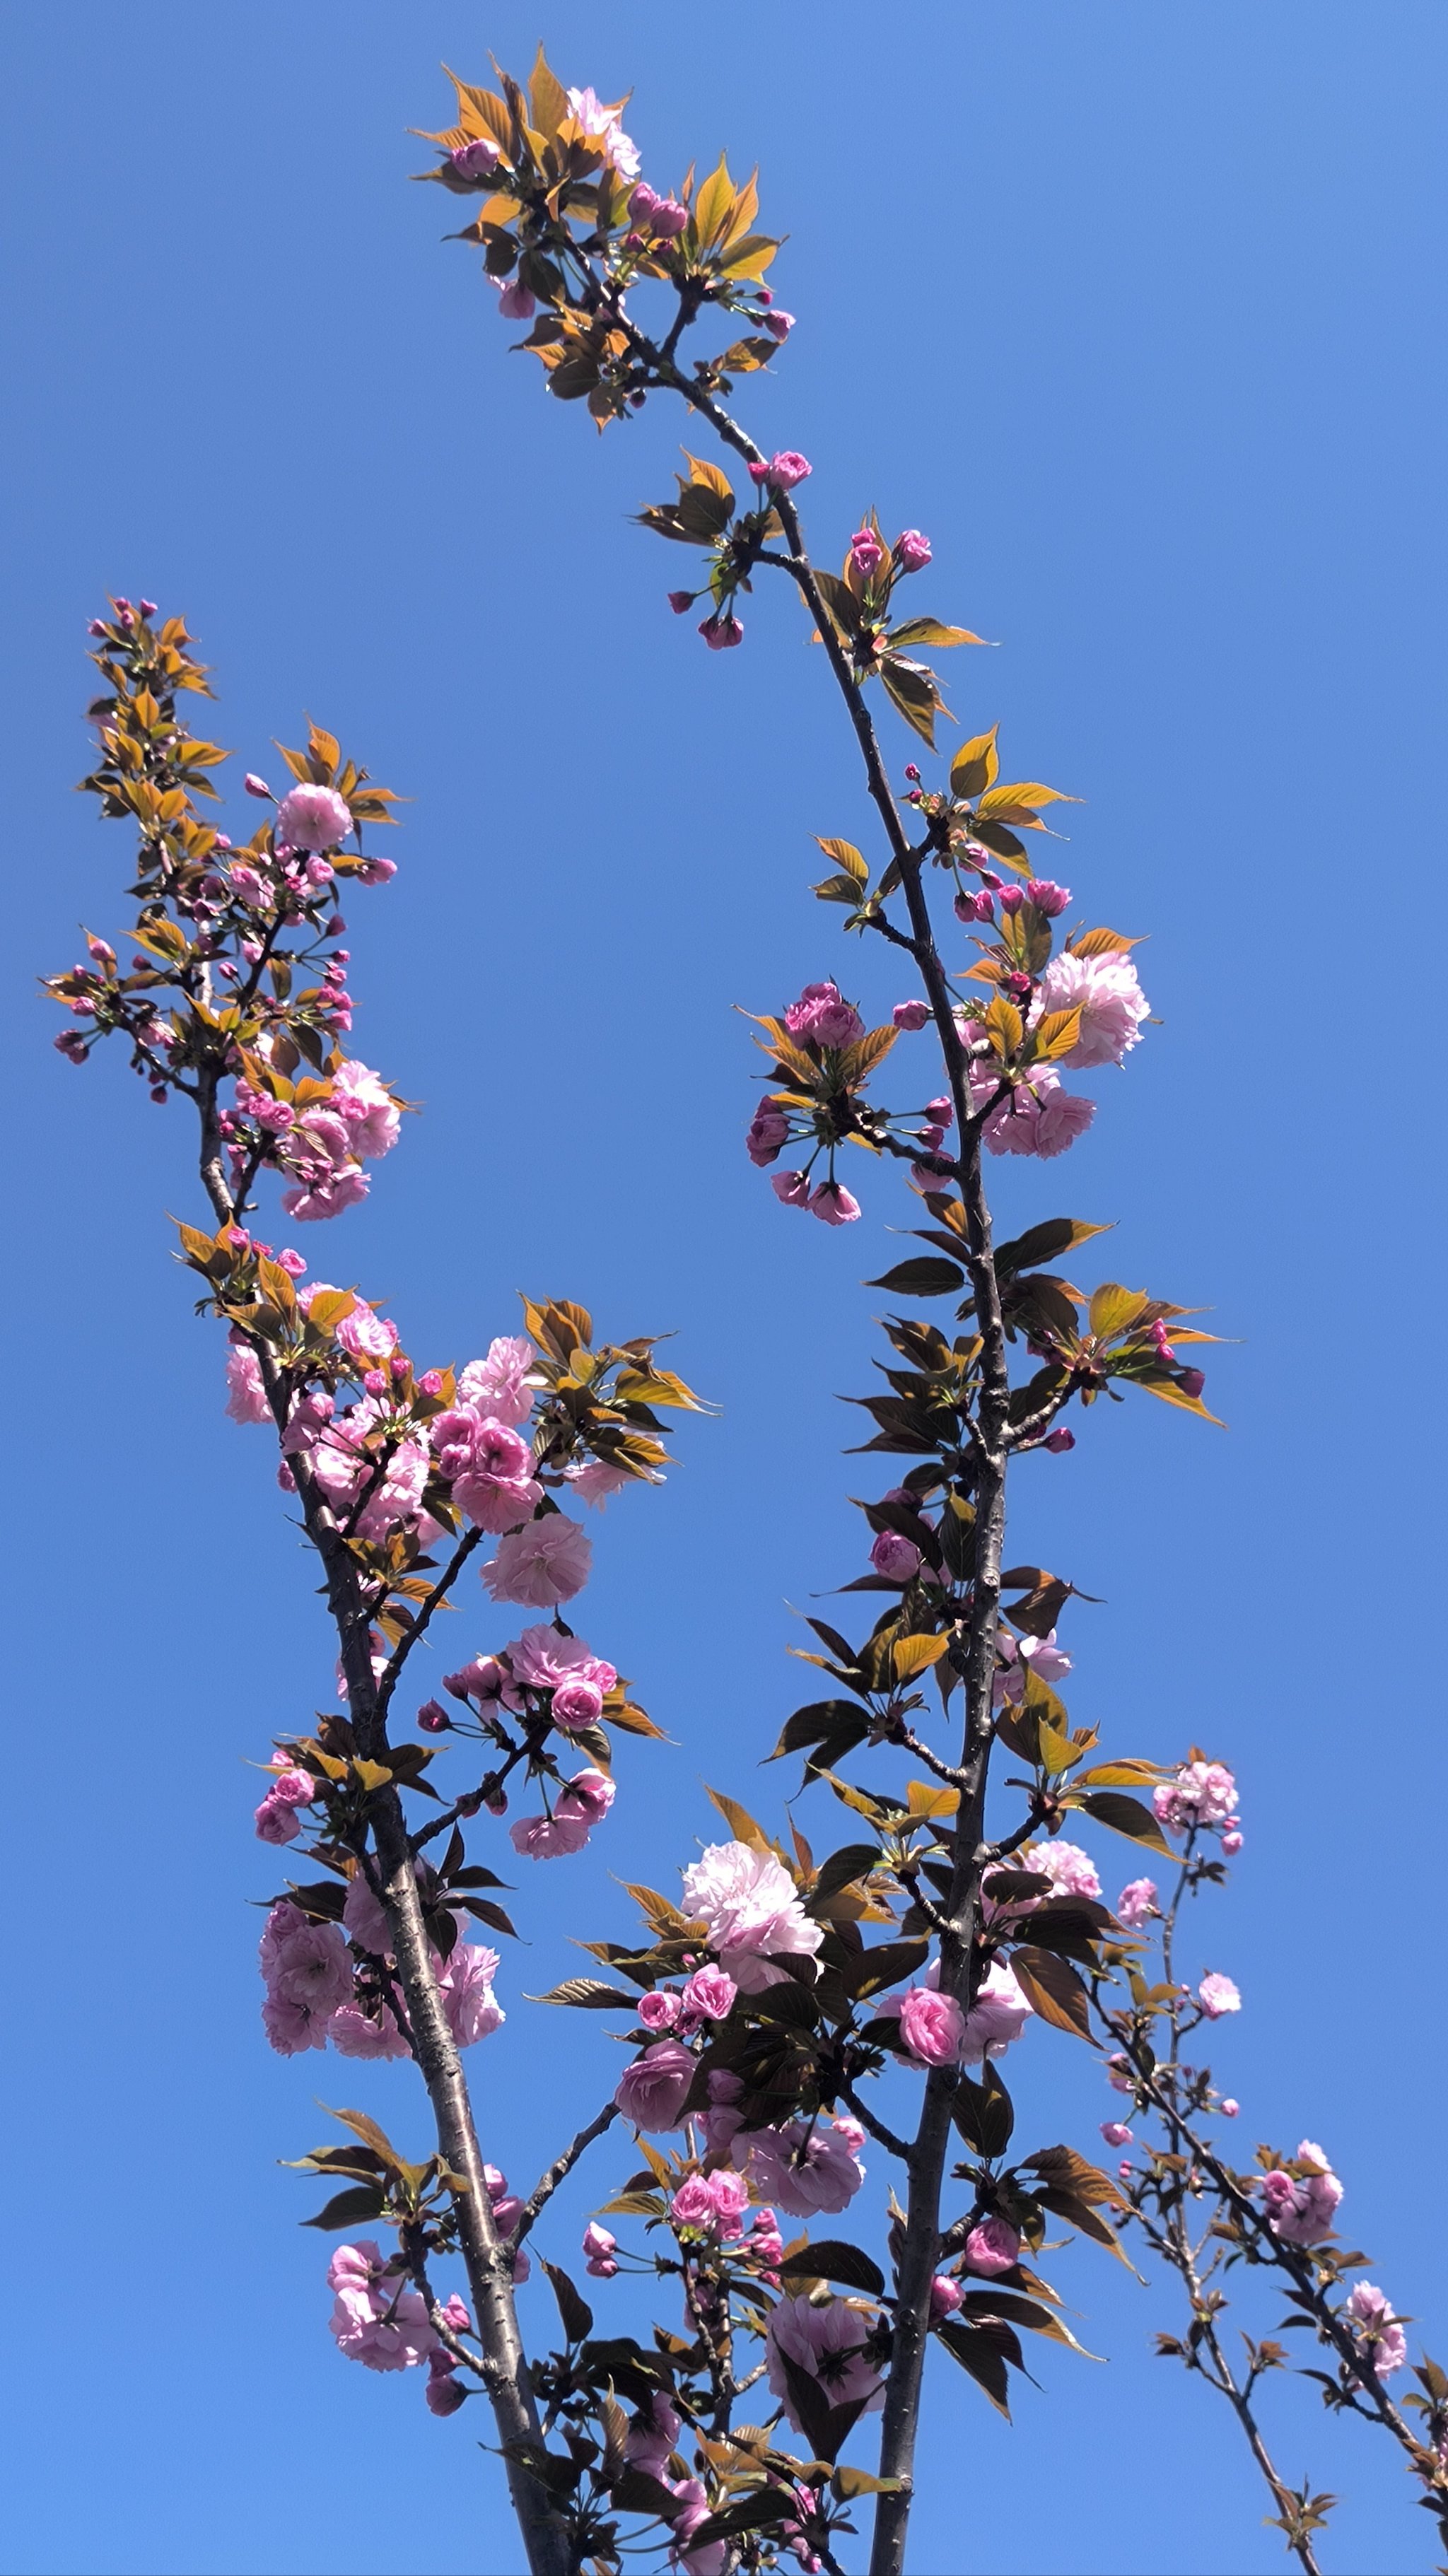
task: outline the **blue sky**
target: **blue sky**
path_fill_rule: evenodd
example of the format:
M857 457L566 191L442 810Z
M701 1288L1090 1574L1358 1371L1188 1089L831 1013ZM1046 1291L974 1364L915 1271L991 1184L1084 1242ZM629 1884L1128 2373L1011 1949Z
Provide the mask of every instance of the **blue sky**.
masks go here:
M353 907L358 1050L426 1111L313 1265L386 1295L414 1350L461 1359L513 1324L518 1286L586 1298L609 1331L676 1330L675 1363L724 1410L685 1431L669 1485L609 1513L586 1623L673 1739L624 1758L619 1808L587 1857L523 1889L509 2026L475 2061L486 2150L524 2182L616 2078L607 2035L515 2008L626 1917L612 1875L665 1877L709 1831L705 1777L759 1804L786 1785L756 1766L797 1699L791 1609L858 1570L841 1394L863 1388L898 1196L867 1174L865 1223L841 1236L782 1213L739 1149L754 1067L740 1019L838 968L873 1009L896 998L886 957L849 951L809 892L813 834L868 831L849 741L787 600L760 595L741 652L713 658L663 605L679 565L628 514L666 491L683 423L658 407L601 442L506 343L407 128L447 120L441 72L531 59L537 13L358 1L109 9L9 19L8 733L14 1293L10 1919L12 2299L4 2417L17 2442L3 2564L28 2576L510 2576L519 2562L475 2428L334 2357L307 2188L278 2167L324 2134L315 2098L358 2098L421 2135L404 2076L264 2050L248 1903L269 1888L245 1763L330 1696L327 1637L261 1441L223 1421L218 1337L192 1320L163 1213L191 1213L190 1139L109 1061L81 1078L54 1056L29 981L119 918L127 843L69 793L85 761L83 623L108 587L183 607L218 673L218 736L260 767L308 708L410 798L395 889ZM1431 2188L1444 2110L1437 1905L1443 1406L1432 1309L1441 1260L1441 1078L1416 979L1441 942L1443 13L1427 5L834 5L780 15L748 46L726 20L558 0L542 31L562 76L619 94L658 185L726 146L789 241L774 278L800 326L775 374L739 395L760 436L814 457L807 524L827 560L868 505L935 541L919 603L1003 642L948 673L962 724L1001 722L1007 770L1077 791L1057 867L1094 917L1135 932L1156 1026L1068 1163L999 1174L1005 1223L1065 1212L1116 1223L1105 1271L1214 1310L1216 1434L1153 1407L1099 1408L1073 1456L1021 1476L1013 1548L1104 1598L1072 1625L1073 1715L1162 1758L1195 1739L1238 1769L1249 1841L1199 1949L1247 1998L1218 2051L1251 2139L1322 2139L1349 2186L1343 2223L1393 2297L1448 2339L1448 2284ZM1284 2563L1232 2425L1149 2349L1172 2304L1100 2257L1061 2266L1104 2367L1050 2354L1008 2429L939 2372L928 2419L944 2470L916 2522L915 2575L1261 2570ZM1329 2569L1424 2567L1430 2528L1374 2441L1287 2389L1277 2415L1283 2469L1343 2495ZM1042 2034L1018 2058L1024 2121L1089 2144L1105 2104L1084 2052ZM603 2155L547 2242L565 2257L615 2164ZM501 1642L472 1609L448 1641Z

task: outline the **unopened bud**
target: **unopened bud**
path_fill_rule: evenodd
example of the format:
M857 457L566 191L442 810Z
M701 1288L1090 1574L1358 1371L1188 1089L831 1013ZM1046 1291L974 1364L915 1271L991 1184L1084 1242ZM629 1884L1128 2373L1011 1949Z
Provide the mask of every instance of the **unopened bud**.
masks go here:
M245 792L257 799L274 801L273 792L265 780L255 773L247 773L243 781Z
M1052 1454L1061 1454L1073 1449L1075 1445L1074 1433L1068 1427L1058 1427L1049 1433L1041 1445Z
M448 1714L435 1699L431 1699L419 1710L417 1722L420 1730L427 1733L440 1733L450 1728L451 1720Z

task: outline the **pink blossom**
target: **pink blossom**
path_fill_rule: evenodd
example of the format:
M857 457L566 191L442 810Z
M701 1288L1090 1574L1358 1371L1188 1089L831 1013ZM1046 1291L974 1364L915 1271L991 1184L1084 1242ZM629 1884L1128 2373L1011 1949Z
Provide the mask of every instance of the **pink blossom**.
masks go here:
M467 2047L498 2030L506 2016L494 1997L493 1982L500 1965L499 1954L487 1946L458 1941L438 1969L438 1983L444 2010L454 2040L459 2047Z
M1355 2285L1346 2302L1342 2314L1370 2355L1376 2375L1383 2378L1401 2368L1407 2360L1407 2342L1401 2326L1384 2292L1368 2282Z
M863 1023L857 1010L842 998L834 980L805 986L799 999L787 1007L783 1015L785 1027L791 1035L803 1042L812 1041L825 1048L842 1048L853 1044L863 1033Z
M639 151L621 128L619 108L607 106L599 100L591 87L581 89L570 88L567 93L569 107L583 132L601 151L619 177L631 180L637 178L640 167Z
M670 2205L670 2218L675 2227L687 2227L733 2237L739 2233L739 2225L748 2204L748 2185L741 2174L725 2168L710 2174L693 2174L674 2192Z
M1156 1884L1147 1877L1127 1883L1117 1901L1115 1912L1120 1922L1130 1928L1138 1928L1157 1910L1158 1890Z
M1108 2145L1119 2148L1132 2143L1133 2133L1126 2124L1114 2121L1100 2123L1100 2133Z
M939 2274L932 2281L930 2299L930 2316L933 2324L959 2310L964 2295L958 2281L947 2274Z
M515 1426L527 1419L533 1409L535 1390L526 1380L537 1359L531 1342L523 1336L498 1336L491 1342L485 1358L468 1363L458 1375L458 1398L484 1416Z
M998 2277L1013 2268L1020 2259L1021 2238L1018 2231L998 2216L990 2216L979 2222L967 2235L964 2250L966 2269L985 2278Z
M863 579L869 580L887 560L886 549L873 531L867 526L863 526L851 536L849 551L853 570Z
M273 1788L265 1796L255 1810L255 1828L258 1838L272 1845L287 1845L297 1838L301 1830L300 1821L290 1804L277 1796Z
M394 1323L377 1315L360 1300L335 1328L335 1340L354 1357L375 1360L389 1358L398 1347L399 1337Z
M565 1783L558 1801L558 1813L578 1814L589 1827L602 1822L615 1800L617 1786L606 1774L594 1767L587 1767L574 1775Z
M797 2431L803 2432L783 2365L785 2357L817 2379L831 2407L863 2400L866 2413L878 2411L884 2404L883 2382L877 2369L863 2356L868 2327L858 2310L838 2299L816 2307L806 2295L781 2299L770 2316L767 2343L769 2388L782 2404L786 2418Z
M572 1464L564 1471L571 1490L587 1504L600 1510L604 1509L608 1500L640 1480L626 1469L595 1460L590 1460L583 1464ZM648 1481L662 1481L651 1476Z
M327 2026L327 2034L341 2056L362 2060L390 2060L408 2057L412 2053L390 2008L382 2003L376 2007L375 2018L370 2016L356 2003L341 2005L332 2015Z
M686 229L689 221L689 211L686 206L669 197L660 201L654 210L651 219L651 231L666 239L675 237Z
M777 451L771 458L764 470L763 479L776 489L787 491L795 487L812 473L812 468L808 460L798 451Z
M834 1180L828 1180L813 1191L808 1201L809 1213L834 1227L856 1221L862 1213L860 1203L846 1187Z
M1233 1814L1238 1797L1236 1780L1224 1765L1196 1760L1180 1767L1174 1782L1158 1787L1153 1794L1153 1807L1158 1821L1170 1831L1179 1833L1217 1827Z
M371 1956L386 1958L392 1954L392 1934L386 1911L360 1868L349 1883L342 1916L343 1928L350 1940ZM426 1862L417 1862L414 1867L420 1894L426 1902L437 1888L436 1874Z
M586 1583L591 1564L591 1543L581 1526L555 1511L501 1538L494 1558L482 1568L482 1580L492 1599L545 1608L575 1595Z
M488 136L470 139L450 152L449 159L454 170L465 179L477 181L490 177L499 165L501 154L499 146Z
M341 1930L333 1922L311 1923L290 1906L286 1912L298 1914L296 1924L283 1924L268 1948L272 1919L283 1910L275 1907L263 1937L262 1968L269 1990L276 1999L327 2015L352 1997L352 1965Z
M554 1690L554 1716L557 1712L557 1693L571 1684L585 1684L597 1694L596 1717L604 1695L617 1684L616 1668L595 1654L585 1641L544 1623L528 1627L505 1651L515 1680L535 1691Z
M649 2033L663 2034L672 2030L680 2020L683 2007L681 1995L676 1991L665 1989L652 1989L642 1994L638 2006L638 2020Z
M1041 1445L1050 1454L1062 1454L1075 1448L1075 1435L1069 1428L1059 1427L1049 1433Z
M701 2019L721 2021L730 2016L738 1991L734 1979L721 1968L705 1967L695 1971L685 1985L682 1998L683 2010Z
M836 2118L828 2124L797 2119L783 2125L735 2132L728 2145L733 2164L746 2174L752 2189L795 2216L810 2217L822 2213L837 2214L846 2208L866 2177L857 2152L864 2136L856 2122Z
M272 800L273 792L265 780L255 773L246 773L243 782L244 789L247 794L259 799Z
M588 2273L596 2277L611 2278L617 2274L619 2266L615 2258L617 2238L609 2231L592 2220L583 2231L582 2244Z
M912 573L925 567L932 559L932 549L929 541L918 529L906 529L897 540L893 553L903 572Z
M1217 1972L1210 1972L1202 1978L1196 1991L1204 2014L1210 2021L1241 2009L1241 1996L1236 1984L1229 1977Z
M345 1124L350 1152L360 1158L380 1159L393 1148L400 1132L401 1114L395 1099L378 1074L357 1059L345 1059L334 1075L327 1105Z
M1220 2110L1223 2116L1230 2118L1236 2118L1240 2112L1240 2104L1234 2097L1223 2097L1220 2103Z
M672 2520L674 2545L669 2555L684 2576L724 2576L730 2554L729 2543L721 2538L691 2550L685 2544L702 2523L708 2519L712 2510L703 2482L695 2477L674 2483L673 2492L680 2502Z
M661 2477L681 2428L679 2415L662 2392L656 2391L629 2428L625 2443L625 2459Z
M742 623L737 617L717 611L699 625L699 632L712 652L735 647L742 643L744 631Z
M294 786L281 800L274 823L276 842L301 850L318 853L338 846L353 827L353 819L344 799L332 788L317 784L305 783Z
M968 2067L979 2063L983 2057L995 2059L1019 2038L1033 2010L1006 1961L996 1960L978 1987L976 1997L965 2020L962 2064Z
M359 866L356 872L357 880L360 884L368 886L387 883L397 872L397 863L383 857L370 857Z
M766 1102L756 1111L746 1135L746 1150L752 1163L758 1168L763 1168L776 1159L789 1135L788 1118L770 1102Z
M1051 880L1032 878L1027 883L1026 894L1029 901L1047 918L1055 918L1065 911L1071 900L1070 890Z
M1032 1850L1028 1859L1023 1856L1021 1865L1050 1877L1054 1894L1096 1900L1102 1895L1100 1877L1089 1855L1079 1847L1066 1841L1054 1840Z
M1057 955L1046 968L1038 986L1042 1014L1081 1008L1080 1032L1077 1043L1061 1061L1072 1068L1085 1068L1111 1062L1120 1064L1126 1052L1138 1042L1141 1024L1150 1013L1131 959L1121 952L1085 958L1068 950Z
M795 324L796 317L783 309L777 307L762 316L763 329L780 344L786 341Z
M1223 1832L1221 1839L1221 1849L1225 1857L1235 1857L1243 1847L1243 1834L1233 1825L1229 1830Z
M690 2051L675 2040L665 2038L651 2045L626 2069L613 2097L623 2115L640 2130L667 2131L681 2127L682 2106L694 2078L695 2061Z
M403 2275L388 2272L375 2241L362 2240L355 2246L339 2248L328 2268L328 2280L336 2295L329 2326L343 2354L379 2372L415 2367L428 2359L438 2342L419 2291L405 2284Z
M589 1840L588 1820L580 1815L567 1816L560 1807L552 1818L542 1814L522 1817L509 1828L509 1837L519 1856L538 1861L560 1856L570 1856L581 1850Z
M957 2000L924 1987L909 1987L899 2001L899 2021L903 2039L915 2064L932 2067L959 2063L963 2054L965 2019Z
M266 1394L258 1357L249 1345L239 1344L229 1350L226 1366L229 1397L225 1410L228 1417L241 1424L257 1424L272 1421L271 1409Z
M305 1182L299 1182L283 1191L281 1201L284 1212L296 1222L303 1223L328 1220L365 1199L370 1189L369 1177L358 1167L347 1165L337 1169L323 1171L319 1166Z
M543 1491L531 1472L535 1454L515 1430L496 1420L474 1421L470 1442L451 1441L442 1448L439 1462L452 1476L452 1498L465 1515L490 1534L501 1535L529 1519ZM464 1418L455 1413L440 1417L433 1427L435 1440L443 1424L456 1425ZM460 1456L467 1460L463 1467L456 1463Z
M513 320L530 320L536 311L536 299L532 292L518 280L502 285L499 295L499 313L502 318Z
M921 1000L906 1000L893 1006L892 1019L895 1026L902 1031L910 1033L917 1032L927 1025L932 1015L928 1004Z
M561 1683L555 1692L551 1711L555 1724L565 1731L578 1731L595 1724L602 1712L603 1696L597 1684L588 1678L574 1678Z
M1072 1668L1072 1660L1059 1645L1054 1628L1044 1639L1025 1635L1018 1639L1002 1626L997 1632L996 1646L998 1663L994 1692L996 1706L1007 1702L1018 1703L1023 1699L1027 1668L1053 1690Z
M424 2394L426 2405L435 2416L445 2417L457 2411L464 2403L469 2392L456 2377L445 2351L435 2351L429 2356L430 2376Z
M808 1173L804 1171L787 1171L772 1175L770 1186L782 1204L808 1208L811 1200L811 1185Z
M523 1708L523 1699L507 1664L494 1656L482 1656L474 1659L455 1673L444 1676L443 1686L456 1698L476 1700L484 1710L500 1705L516 1712Z
M799 1902L791 1876L771 1851L759 1852L736 1840L706 1847L701 1859L683 1872L683 1900L686 1913L705 1919L709 1947L742 1992L754 1994L783 1979L785 1972L769 1964L775 1956L811 1957L819 1950L824 1936L819 1925L810 1921Z

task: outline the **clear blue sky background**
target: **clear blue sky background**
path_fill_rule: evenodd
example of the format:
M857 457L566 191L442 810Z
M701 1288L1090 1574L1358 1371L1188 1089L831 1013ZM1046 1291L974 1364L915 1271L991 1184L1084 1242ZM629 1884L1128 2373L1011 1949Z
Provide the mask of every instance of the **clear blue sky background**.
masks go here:
M808 892L814 831L869 835L850 742L786 599L756 600L744 651L715 660L662 603L682 564L627 519L665 491L683 421L661 407L601 442L506 343L405 127L447 120L439 61L528 63L537 10L275 2L124 12L10 13L7 757L15 1311L9 1342L13 1742L8 1790L9 2246L7 2567L52 2576L437 2576L518 2566L478 2428L334 2357L308 2187L277 2167L324 2134L314 2097L364 2099L422 2140L405 2077L264 2050L248 1905L274 1877L250 1835L251 1757L330 1698L328 1640L261 1441L222 1420L219 1337L192 1321L163 1213L194 1211L188 1136L110 1061L80 1078L54 1056L28 980L117 919L127 841L69 793L85 761L83 624L107 586L183 606L218 670L220 737L263 768L309 708L411 797L394 891L353 904L359 1051L425 1107L362 1210L307 1247L321 1271L386 1293L416 1352L463 1358L513 1323L519 1284L587 1298L608 1330L678 1328L677 1362L724 1410L684 1435L678 1475L609 1514L586 1621L675 1739L623 1757L620 1808L586 1859L526 1885L506 2033L474 2060L486 2148L524 2184L618 2066L604 2031L515 2008L626 1914L609 1874L665 1876L709 1827L703 1777L769 1802L786 1782L755 1767L800 1691L790 1609L858 1566L839 1393L864 1386L893 1190L866 1174L867 1221L845 1237L782 1214L740 1150L753 1062L734 1004L765 1008L837 968L878 1008L897 993L884 953L847 952ZM1022 1476L1014 1547L1105 1598L1073 1618L1074 1712L1154 1756L1199 1740L1240 1772L1248 1849L1199 1946L1246 1994L1218 2052L1253 2139L1325 2141L1378 2278L1448 2346L1442 2227L1441 1413L1437 996L1423 969L1441 950L1443 11L1432 5L833 5L743 20L555 0L543 30L563 77L636 93L629 122L660 185L726 144L791 242L774 275L800 326L777 375L740 393L762 436L813 455L808 524L827 559L868 504L936 542L920 601L1005 643L950 670L961 720L1002 723L1008 771L1077 790L1060 867L1091 915L1138 933L1156 1027L1069 1163L1001 1173L1007 1222L1064 1212L1117 1221L1108 1269L1216 1310L1218 1434L1150 1406L1097 1411L1075 1455ZM1048 2351L1008 2430L942 2364L929 2406L938 2463L913 2541L917 2573L1265 2570L1283 2556L1226 2413L1149 2351L1172 2300L1087 2255L1061 2265L1105 2368ZM1282 2467L1344 2495L1330 2569L1426 2567L1432 2535L1382 2445L1295 2388L1275 2414ZM1090 2144L1106 2103L1085 2052L1042 2034L1018 2058L1026 2127ZM603 2154L545 2241L565 2256L619 2158ZM501 1641L470 1611L448 1647Z

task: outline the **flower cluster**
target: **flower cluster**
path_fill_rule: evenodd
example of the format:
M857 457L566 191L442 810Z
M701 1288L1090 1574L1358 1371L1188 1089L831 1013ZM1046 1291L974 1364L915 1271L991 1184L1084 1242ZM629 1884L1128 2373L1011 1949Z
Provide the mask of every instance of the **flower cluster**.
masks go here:
M1158 1821L1167 1832L1192 1837L1204 1832L1220 1833L1222 1853L1233 1858L1243 1847L1236 1781L1230 1770L1195 1753L1178 1771L1175 1780L1160 1786L1153 1792L1153 1808Z
M1320 2242L1333 2232L1336 2211L1343 2196L1343 2187L1322 2149L1312 2140L1302 2140L1292 2161L1267 2170L1258 2186L1272 2232L1288 2244L1307 2245Z
M289 2056L332 2043L343 2056L370 2059L405 2057L412 2052L393 2007L396 1995L387 1914L360 1875L349 1886L341 1922L313 1919L289 1898L272 1905L260 1942L259 1963L266 1990L261 2016L271 2046ZM437 1964L437 1983L448 2023L458 2047L470 2046L498 2029L506 2017L493 1992L500 1959L493 1949L460 1940L462 1917L453 1918L453 1945Z

